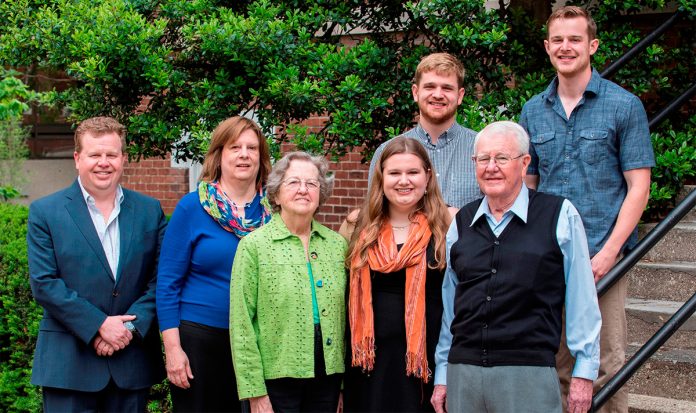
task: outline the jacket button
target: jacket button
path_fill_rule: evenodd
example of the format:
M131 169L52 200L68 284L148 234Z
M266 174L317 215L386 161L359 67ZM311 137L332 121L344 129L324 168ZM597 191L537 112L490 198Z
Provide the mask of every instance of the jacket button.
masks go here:
M112 294L113 297L117 297L119 294L119 292L117 291L113 291Z
M327 338L326 343L328 346L332 345L332 340L331 338Z
M500 243L497 239L495 242L494 240L494 245L500 245Z
M484 323L482 327L484 328L482 329L487 329L488 325ZM484 352L485 354L485 349Z
M495 268L490 271L494 274L498 273L497 272L497 268L496 270Z
M323 282L322 280L318 280L316 283L316 286L320 288L323 287Z
M491 296L487 296L486 299L486 301L491 301L492 299L492 297Z

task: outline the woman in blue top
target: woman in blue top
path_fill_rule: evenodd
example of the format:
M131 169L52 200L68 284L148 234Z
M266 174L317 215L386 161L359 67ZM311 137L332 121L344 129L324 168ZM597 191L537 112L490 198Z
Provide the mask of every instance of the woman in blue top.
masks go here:
M237 386L230 353L229 332L229 292L231 268L240 238L267 222L272 215L265 193L265 184L271 168L268 144L259 127L253 121L238 116L222 121L213 132L197 191L187 194L178 204L170 220L161 249L157 282L157 313L165 349L167 375L172 385L171 392L174 411L241 411L241 405L235 390Z

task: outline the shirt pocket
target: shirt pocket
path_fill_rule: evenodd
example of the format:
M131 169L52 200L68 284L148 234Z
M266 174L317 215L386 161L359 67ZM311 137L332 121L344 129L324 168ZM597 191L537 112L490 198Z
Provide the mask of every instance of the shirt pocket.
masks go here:
M605 130L588 129L578 132L579 139L578 144L579 158L584 162L591 165L595 164L604 159L608 151L607 142L608 132Z
M554 159L558 159L560 152L559 142L556 136L555 132L547 132L545 133L537 134L531 137L530 139L539 161L539 168L546 171Z

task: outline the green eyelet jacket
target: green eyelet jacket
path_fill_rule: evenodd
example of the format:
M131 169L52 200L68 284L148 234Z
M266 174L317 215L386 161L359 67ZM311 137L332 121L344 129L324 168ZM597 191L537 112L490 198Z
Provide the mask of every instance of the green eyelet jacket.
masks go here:
M314 378L314 327L311 290L304 249L301 240L287 229L279 214L275 214L269 223L244 237L239 244L232 268L230 308L230 335L233 360L240 400L267 394L265 380L287 377L296 378ZM309 250L323 338L323 349L327 374L344 373L346 308L345 295L347 280L344 263L347 246L344 237L313 220L309 244Z

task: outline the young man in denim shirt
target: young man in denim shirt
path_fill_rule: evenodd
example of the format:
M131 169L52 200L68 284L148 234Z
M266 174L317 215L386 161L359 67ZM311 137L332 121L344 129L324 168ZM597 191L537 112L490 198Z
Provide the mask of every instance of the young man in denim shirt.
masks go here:
M527 183L529 187L566 197L577 207L585 225L595 282L602 278L615 264L626 248L632 248L637 241L636 226L647 203L650 189L650 168L655 165L645 110L638 98L610 81L601 78L598 72L591 67L590 58L597 50L599 41L596 37L596 24L584 9L567 6L556 10L547 20L548 36L543 44L558 75L545 91L531 99L523 108L520 123L530 134L532 146L532 160L528 170ZM612 287L599 301L602 316L600 376L595 383L595 391L607 382L624 364L627 344L625 305L627 282L625 277ZM564 396L568 390L571 362L567 349L563 343L556 360ZM625 387L604 405L602 411L628 412L627 393Z

